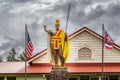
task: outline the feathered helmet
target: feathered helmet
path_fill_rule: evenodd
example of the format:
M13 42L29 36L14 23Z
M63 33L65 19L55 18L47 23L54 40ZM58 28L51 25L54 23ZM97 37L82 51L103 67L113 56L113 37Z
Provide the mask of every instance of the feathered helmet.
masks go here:
M60 25L60 20L58 19L56 19L56 23L54 24L59 25Z

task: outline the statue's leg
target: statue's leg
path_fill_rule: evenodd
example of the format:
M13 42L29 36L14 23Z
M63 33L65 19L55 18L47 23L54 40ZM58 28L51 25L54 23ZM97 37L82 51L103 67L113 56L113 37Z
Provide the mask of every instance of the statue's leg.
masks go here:
M62 46L60 45L59 51L59 55L61 62L61 66L64 66L64 59L63 55Z
M53 43L51 46L52 55L54 60L55 66L59 65L58 64L58 57L56 51L53 46Z
M56 51L54 49L55 53L54 54L55 66L58 66L58 57Z

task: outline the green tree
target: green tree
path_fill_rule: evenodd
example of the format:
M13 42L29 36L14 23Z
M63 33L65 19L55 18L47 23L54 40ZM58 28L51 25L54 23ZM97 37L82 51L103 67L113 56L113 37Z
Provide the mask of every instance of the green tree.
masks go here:
M4 61L3 60L3 59L0 55L0 62Z
M14 49L13 47L7 57L7 61L19 61L15 58L16 52L15 47Z
M23 50L23 53L19 55L18 59L19 57L19 61L25 61L25 54Z

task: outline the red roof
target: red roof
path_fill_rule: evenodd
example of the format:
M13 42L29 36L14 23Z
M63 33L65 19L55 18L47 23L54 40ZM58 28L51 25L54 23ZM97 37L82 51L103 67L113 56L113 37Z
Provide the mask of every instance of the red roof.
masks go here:
M1 62L0 65L0 74L9 73L18 73L19 70L23 68L24 68L25 63L23 62Z
M100 63L67 63L66 66L69 73L101 73L102 69L102 64ZM25 70L25 63L23 62L3 62L1 63L0 64L0 74L24 74ZM44 74L50 73L51 69L52 69L52 65L51 65L48 63L38 63L40 64L36 64L28 65L27 68L27 73L30 74L37 74L37 73L41 74L45 73ZM120 73L120 63L104 63L104 72L111 73Z

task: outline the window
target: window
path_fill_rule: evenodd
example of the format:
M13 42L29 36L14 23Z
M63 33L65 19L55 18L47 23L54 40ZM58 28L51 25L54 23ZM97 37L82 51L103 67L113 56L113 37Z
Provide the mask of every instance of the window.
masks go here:
M97 78L91 78L91 80L99 80L99 78L95 77Z
M69 80L77 80L77 78L69 78Z
M81 75L80 80L89 80L89 76L82 76Z
M4 80L4 77L0 77L0 80Z
M7 80L16 80L16 77L7 77Z
M112 75L111 77L110 75L110 80L118 80L118 76L116 75Z
M108 80L107 76L106 78L105 76L104 80Z
M108 80L108 77L104 77L104 79L103 80ZM102 77L101 79L102 80Z
M92 50L88 48L85 47L81 49L78 51L78 59L81 60L88 60L92 59Z

